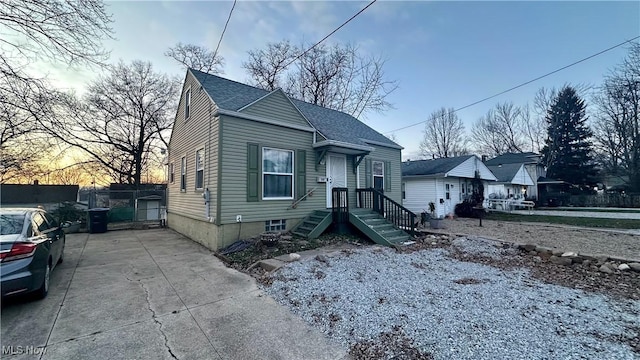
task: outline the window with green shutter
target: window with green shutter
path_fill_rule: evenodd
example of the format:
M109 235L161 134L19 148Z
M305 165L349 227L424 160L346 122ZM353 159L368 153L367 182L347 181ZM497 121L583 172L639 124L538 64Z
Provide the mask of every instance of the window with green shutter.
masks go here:
M388 160L384 162L385 167L384 172L384 189L387 191L391 191L391 164Z
M247 146L247 202L257 202L259 199L259 176L260 172L259 165L260 164L259 157L259 145L254 143L248 143Z
M306 150L297 150L296 153L296 198L299 199L306 194Z

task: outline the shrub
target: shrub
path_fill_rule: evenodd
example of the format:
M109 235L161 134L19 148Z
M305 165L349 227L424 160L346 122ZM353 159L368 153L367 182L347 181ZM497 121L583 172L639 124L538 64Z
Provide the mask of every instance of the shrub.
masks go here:
M70 202L64 202L55 210L50 213L54 216L58 221L61 224L68 221L77 221L82 220L86 218L85 212L75 207L74 203Z
M475 208L477 204L472 201L466 200L456 205L454 210L455 214L459 217L474 218L478 218L480 212L484 213L485 211L484 209L480 210Z

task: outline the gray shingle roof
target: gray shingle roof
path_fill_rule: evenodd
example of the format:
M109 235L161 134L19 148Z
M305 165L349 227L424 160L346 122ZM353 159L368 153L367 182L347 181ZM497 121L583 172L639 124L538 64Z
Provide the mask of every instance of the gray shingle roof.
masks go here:
M394 146L400 146L349 114L315 105L295 99L291 99L294 104L313 126L329 140L333 140L361 145L367 144L362 139L373 141ZM268 94L268 91L210 74L191 69L190 70L220 109L236 111Z
M535 160L539 155L535 153L531 152L524 152L522 153L506 153L498 156L485 162L485 165L489 166L490 165L509 164L520 163L518 164L526 163L530 163L535 162Z
M487 166L497 179L498 182L505 182L510 183L522 165L522 163L516 163L512 164L502 164L501 166L497 165L487 165Z
M402 176L438 175L447 173L468 159L475 155L466 155L468 156L463 156L448 158L442 158L430 160L419 160L403 162L402 165Z

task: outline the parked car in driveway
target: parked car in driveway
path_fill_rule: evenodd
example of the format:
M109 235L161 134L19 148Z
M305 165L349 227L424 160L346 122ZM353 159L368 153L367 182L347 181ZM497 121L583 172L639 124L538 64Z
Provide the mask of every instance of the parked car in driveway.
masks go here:
M32 208L1 208L0 213L0 285L2 297L19 294L34 292L37 297L45 298L49 290L50 273L58 263L63 262L65 241L65 234L62 228L52 216L42 209Z

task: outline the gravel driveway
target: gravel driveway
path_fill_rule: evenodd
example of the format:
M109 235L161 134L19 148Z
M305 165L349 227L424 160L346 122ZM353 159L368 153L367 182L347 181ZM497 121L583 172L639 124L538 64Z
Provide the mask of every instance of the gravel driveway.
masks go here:
M640 334L640 301L608 297L604 295L546 283L532 277L528 269L523 267L510 269L454 259L450 254L453 250L490 259L503 259L518 255L513 247L505 248L482 238L458 238L448 247L429 249L407 253L398 253L388 248L368 247L352 251L344 251L332 256L289 264L274 274L271 285L263 285L264 290L281 303L332 338L350 348L353 358L472 359L575 359L592 358L639 359L640 349L637 340Z

